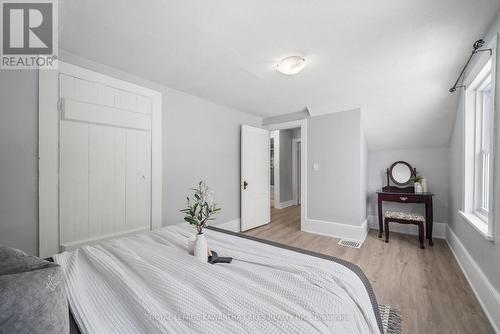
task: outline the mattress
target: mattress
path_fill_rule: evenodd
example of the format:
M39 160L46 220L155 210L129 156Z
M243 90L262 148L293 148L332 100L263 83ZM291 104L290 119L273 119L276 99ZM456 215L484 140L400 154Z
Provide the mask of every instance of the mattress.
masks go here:
M189 255L187 249L188 239L196 233L187 223L162 228L154 231L107 241L97 245L84 246L74 251L54 255L54 261L62 266L70 309L81 333L345 333L381 333L381 321L377 302L370 284L361 270L351 262L217 229L205 230L210 249L217 250L219 256L233 256L232 264L209 264Z

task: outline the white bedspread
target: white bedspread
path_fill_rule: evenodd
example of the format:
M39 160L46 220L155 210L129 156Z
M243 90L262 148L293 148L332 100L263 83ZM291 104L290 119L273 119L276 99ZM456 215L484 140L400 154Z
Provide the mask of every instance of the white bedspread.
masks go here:
M187 223L167 227L151 232L108 241L99 245L85 246L72 252L66 252L54 256L54 260L63 267L70 306L76 321L82 333L361 333L380 333L370 296L361 279L351 270L342 264L218 232L207 230L206 235L210 248L216 250L220 256L232 256L234 261L230 264L210 264L198 260L187 253L187 240L196 233Z

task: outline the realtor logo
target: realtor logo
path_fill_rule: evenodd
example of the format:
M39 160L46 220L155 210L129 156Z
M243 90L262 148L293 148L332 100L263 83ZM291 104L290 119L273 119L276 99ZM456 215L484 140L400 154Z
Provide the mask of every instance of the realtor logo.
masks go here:
M56 0L34 0L28 1L0 0L1 8L2 45L1 66L2 69L52 69L57 67L57 51L58 47L57 42L57 4Z

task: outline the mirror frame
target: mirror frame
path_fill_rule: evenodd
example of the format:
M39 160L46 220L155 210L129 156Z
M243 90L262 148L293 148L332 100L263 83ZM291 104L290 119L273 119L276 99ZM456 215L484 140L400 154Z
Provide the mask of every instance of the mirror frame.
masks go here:
M388 171L389 176L391 180L395 185L400 186L406 186L410 184L411 182L411 177L414 177L415 175L415 171L411 165L408 162L404 161L395 161L390 167ZM399 164L403 164L407 166L410 170L410 178L407 182L403 183L397 182L394 178L392 172L393 172L393 168Z

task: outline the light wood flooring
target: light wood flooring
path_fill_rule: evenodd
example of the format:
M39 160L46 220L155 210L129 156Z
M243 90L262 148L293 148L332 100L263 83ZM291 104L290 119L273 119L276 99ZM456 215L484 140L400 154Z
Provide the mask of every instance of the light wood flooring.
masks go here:
M391 305L402 312L404 334L455 333L494 333L487 319L448 246L444 240L435 239L433 248L427 245L424 250L419 248L417 236L391 233L389 244L378 238L378 231L371 230L361 249L355 249L339 246L338 239L312 234L300 231L300 205L282 209L272 209L272 222L244 233L245 234L341 258L353 262L362 268L372 284L379 303Z

